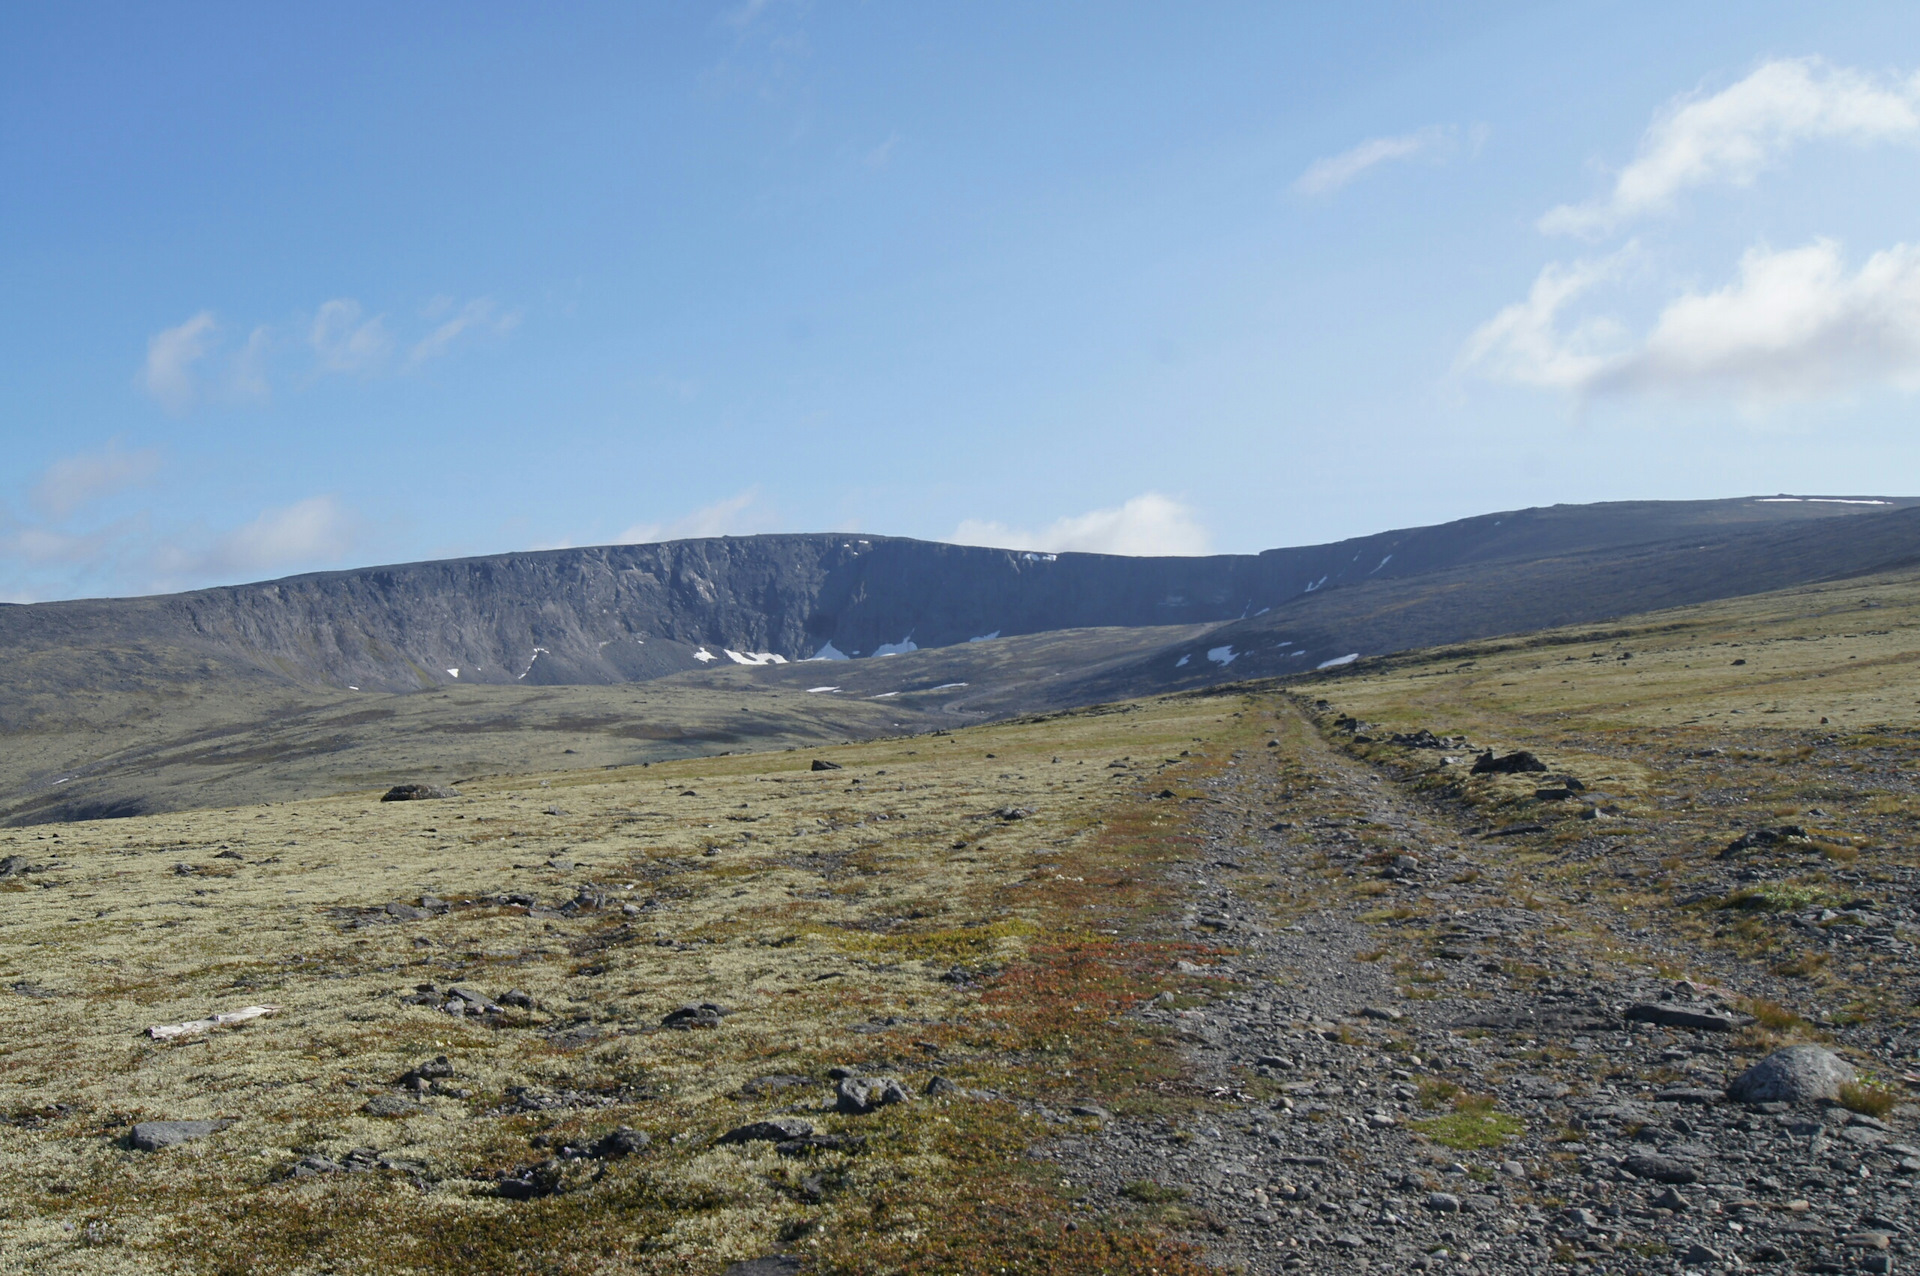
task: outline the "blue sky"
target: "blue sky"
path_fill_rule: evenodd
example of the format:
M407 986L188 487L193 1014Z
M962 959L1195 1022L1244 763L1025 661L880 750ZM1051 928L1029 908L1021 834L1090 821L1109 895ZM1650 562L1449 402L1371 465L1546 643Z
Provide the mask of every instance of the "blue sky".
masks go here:
M701 534L830 529L1112 552L1252 551L1538 503L1792 491L1915 493L1920 344L1920 9L1896 4L959 5L739 0L712 6L9 6L0 25L0 598L154 591L364 563Z

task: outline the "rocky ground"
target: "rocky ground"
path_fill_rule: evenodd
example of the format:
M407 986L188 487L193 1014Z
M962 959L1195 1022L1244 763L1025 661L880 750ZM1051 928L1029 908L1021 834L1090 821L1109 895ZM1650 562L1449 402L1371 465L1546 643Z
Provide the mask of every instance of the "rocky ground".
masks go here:
M1136 1015L1178 1028L1206 1103L1186 1119L1116 1119L1035 1150L1085 1189L1082 1210L1152 1212L1203 1237L1211 1261L1248 1271L1448 1270L1517 1271L1556 1261L1614 1273L1742 1269L1889 1272L1916 1247L1920 1138L1908 1104L1871 1117L1826 1099L1734 1103L1726 1088L1776 1040L1738 1008L1781 983L1726 955L1549 888L1513 864L1512 839L1489 839L1473 808L1411 793L1404 770L1372 766L1325 740L1350 741L1356 725L1322 712L1316 731L1297 731L1263 757L1244 750L1193 805L1206 850L1178 871L1188 890L1185 930L1218 938L1222 999L1184 1010L1162 996ZM1814 1033L1884 1077L1912 1066L1915 1038L1873 1024ZM1873 939L1910 973L1912 946L1889 930ZM1692 980L1662 977L1681 964Z

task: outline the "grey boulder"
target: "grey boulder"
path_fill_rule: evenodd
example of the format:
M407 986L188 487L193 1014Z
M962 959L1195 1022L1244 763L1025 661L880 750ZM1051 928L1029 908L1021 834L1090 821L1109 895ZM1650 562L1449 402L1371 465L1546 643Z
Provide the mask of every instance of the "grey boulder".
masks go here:
M1740 1074L1728 1087L1728 1096L1737 1101L1754 1104L1768 1102L1811 1103L1838 1099L1841 1086L1856 1079L1853 1068L1837 1055L1819 1046L1803 1044L1780 1049Z
M836 1111L857 1116L871 1114L882 1107L910 1101L912 1096L902 1084L893 1078L846 1077L840 1080L837 1087Z
M224 1128L233 1122L227 1120L178 1120L142 1122L133 1126L130 1138L132 1146L143 1151L154 1151L205 1137Z

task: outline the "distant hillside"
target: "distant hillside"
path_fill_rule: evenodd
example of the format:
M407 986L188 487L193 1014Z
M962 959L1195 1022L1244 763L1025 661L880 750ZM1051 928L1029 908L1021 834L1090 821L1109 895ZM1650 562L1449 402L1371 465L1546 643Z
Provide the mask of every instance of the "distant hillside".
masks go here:
M1253 619L1364 584L1373 598L1384 584L1502 564L1608 553L1685 537L1871 521L1914 503L1859 504L1764 498L1705 502L1636 502L1523 510L1259 555L1141 558L1086 554L1036 554L878 537L775 535L523 553L352 570L167 596L0 607L0 652L10 663L9 687L0 693L0 725L21 726L70 692L161 689L220 680L249 685L404 691L444 685L551 685L631 683L726 661L856 656L1070 628L1208 624ZM1485 616L1406 628L1394 641L1417 646L1503 622L1495 604Z

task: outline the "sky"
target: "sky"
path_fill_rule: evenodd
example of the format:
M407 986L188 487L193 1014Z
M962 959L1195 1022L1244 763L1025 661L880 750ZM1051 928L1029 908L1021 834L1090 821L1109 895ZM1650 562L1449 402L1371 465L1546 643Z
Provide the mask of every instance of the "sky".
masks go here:
M720 4L5 6L0 28L0 600L140 594L374 563L719 534L848 530L1034 549L1145 553L1249 552L1546 503L1773 494L1920 494L1920 6L1875 3L1015 4L729 0Z

